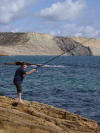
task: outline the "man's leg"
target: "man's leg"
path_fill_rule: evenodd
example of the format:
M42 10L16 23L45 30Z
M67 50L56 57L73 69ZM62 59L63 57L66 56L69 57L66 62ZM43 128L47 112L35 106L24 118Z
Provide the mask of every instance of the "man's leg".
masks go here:
M17 83L16 85L18 98L18 102L21 103L22 103L22 88L21 84Z
M21 103L22 103L22 98L21 100L22 93L20 92L16 93L18 94L18 102Z

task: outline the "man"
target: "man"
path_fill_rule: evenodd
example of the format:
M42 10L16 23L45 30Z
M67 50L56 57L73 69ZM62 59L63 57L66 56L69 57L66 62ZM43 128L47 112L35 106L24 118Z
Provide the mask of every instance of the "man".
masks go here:
M28 66L24 63L22 63L20 68L17 69L15 73L14 80L13 79L14 85L15 85L17 89L18 101L20 103L22 103L22 97L21 99L22 93L22 86L21 85L25 76L31 74L31 73L36 71L36 69L33 69L28 72L25 71L27 67Z

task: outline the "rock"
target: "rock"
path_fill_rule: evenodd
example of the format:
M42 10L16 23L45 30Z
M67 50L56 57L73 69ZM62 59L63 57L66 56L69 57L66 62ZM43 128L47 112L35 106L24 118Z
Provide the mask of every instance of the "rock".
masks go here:
M58 45L61 49L62 50L69 53L69 55L80 56L91 56L92 54L92 52L90 48L82 45L81 43L75 41L71 38L65 37L56 37L56 40Z
M100 39L93 38L89 38L77 37L73 37L73 41L74 40L80 43L86 47L89 47L91 49L92 53L92 55L96 56L100 56Z
M8 56L9 55L58 55L62 53L64 50L66 53L66 55L86 55L84 56L90 55L88 56L92 55L92 53L89 47L85 46L84 46L80 43L76 41L71 38L65 37L55 37L51 35L45 34L33 33L35 32L29 33L19 33L1 32L0 35L0 50L3 50L5 54L6 52Z
M100 129L99 129L96 121L91 120L87 119L75 114L73 114L65 110L57 108L44 104L36 102L33 102L25 101L25 99L23 104L18 104L16 103L16 99L3 96L0 96L0 133L41 133L100 133Z

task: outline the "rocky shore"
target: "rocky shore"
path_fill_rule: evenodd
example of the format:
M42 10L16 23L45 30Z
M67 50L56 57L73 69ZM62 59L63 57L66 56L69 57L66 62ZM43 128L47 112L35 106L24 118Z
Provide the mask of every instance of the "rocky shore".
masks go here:
M35 32L29 33L15 33L5 32L1 32L0 35L0 55L58 55L64 52L65 52L65 55L82 56L90 56L94 54L92 49L92 52L90 46L85 46L82 42L81 40L80 43L78 39L78 41L70 37L55 37L51 35L45 34L33 33Z
M64 110L51 106L37 102L33 102L25 101L25 99L23 104L17 104L16 99L3 96L0 96L0 133L41 133L100 133L100 130L96 121L87 119L75 114L73 114L65 110Z

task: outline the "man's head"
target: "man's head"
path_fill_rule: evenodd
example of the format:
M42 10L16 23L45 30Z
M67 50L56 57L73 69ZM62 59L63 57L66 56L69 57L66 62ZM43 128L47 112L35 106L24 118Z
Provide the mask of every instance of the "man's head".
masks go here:
M21 65L25 70L27 67L28 66L24 63L22 63Z

